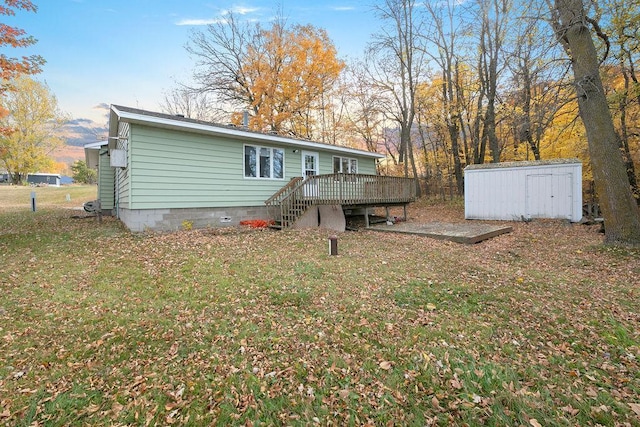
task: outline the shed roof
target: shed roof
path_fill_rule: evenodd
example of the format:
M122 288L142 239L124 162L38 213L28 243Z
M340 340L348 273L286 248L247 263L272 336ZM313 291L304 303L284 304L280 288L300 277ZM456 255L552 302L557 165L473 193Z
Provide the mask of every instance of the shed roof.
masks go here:
M118 120L125 122L169 129L227 137L262 143L277 143L304 149L327 150L342 153L377 158L384 158L382 154L356 149L285 136L253 131L235 126L225 125L162 113L148 111L124 106L112 105L110 114L109 131L109 138L117 138Z
M567 159L553 159L534 161L524 161L504 162L496 163L474 164L466 166L465 170L491 169L506 168L533 167L537 166L554 165L571 164L582 163L578 158L569 158Z

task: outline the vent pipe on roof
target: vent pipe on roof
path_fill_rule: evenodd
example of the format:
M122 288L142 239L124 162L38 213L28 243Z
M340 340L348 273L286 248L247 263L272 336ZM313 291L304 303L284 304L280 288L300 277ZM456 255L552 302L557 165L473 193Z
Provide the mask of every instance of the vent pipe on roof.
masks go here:
M246 129L248 129L249 123L249 112L246 110L244 110L243 113L243 127Z

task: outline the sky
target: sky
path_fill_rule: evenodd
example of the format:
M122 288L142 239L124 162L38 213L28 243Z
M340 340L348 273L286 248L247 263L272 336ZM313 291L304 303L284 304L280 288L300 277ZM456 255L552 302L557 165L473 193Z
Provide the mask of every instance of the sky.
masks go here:
M78 126L90 129L95 127L97 135L106 124L108 105L114 104L159 111L164 94L176 86L176 81L189 82L195 62L184 49L192 32L205 30L207 24L223 18L228 11L233 11L235 15L267 27L279 10L286 17L289 24L310 24L326 30L337 48L339 57L344 60L361 56L367 43L379 24L372 10L372 0L101 0L32 0L38 8L37 13L18 11L14 17L2 17L3 22L23 29L39 41L27 49L2 49L10 57L39 54L47 61L41 74L35 75L36 79L46 83L57 98L60 109L71 117Z

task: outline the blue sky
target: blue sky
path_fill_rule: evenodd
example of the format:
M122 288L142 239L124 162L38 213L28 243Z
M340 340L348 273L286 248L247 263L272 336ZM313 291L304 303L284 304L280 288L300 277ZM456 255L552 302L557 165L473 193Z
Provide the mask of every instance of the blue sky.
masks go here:
M58 99L60 109L87 126L93 121L98 126L106 125L106 111L103 107L109 104L118 104L158 111L164 92L173 88L176 80L187 81L193 68L193 62L184 47L192 30L203 30L206 23L221 18L230 9L243 18L260 22L266 26L280 9L290 24L311 24L327 30L342 59L360 56L379 23L372 12L371 0L248 0L244 1L216 0L33 0L38 7L37 14L19 11L15 17L2 17L7 24L20 27L38 39L38 43L29 49L12 49L4 52L11 56L35 53L42 55L47 62L37 79L46 82Z

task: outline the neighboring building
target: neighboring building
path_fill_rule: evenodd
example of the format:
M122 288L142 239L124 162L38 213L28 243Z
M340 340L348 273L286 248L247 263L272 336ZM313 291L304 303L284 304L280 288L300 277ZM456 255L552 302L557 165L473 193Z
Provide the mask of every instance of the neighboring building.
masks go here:
M60 186L62 177L58 174L42 173L36 173L32 174L27 174L27 183L33 185L39 185ZM7 172L0 174L0 183L11 183L11 177Z
M467 166L464 171L465 203L465 219L508 220L528 220L536 218L566 219L576 223L582 219L582 163L577 159L556 159L552 160L496 163Z
M39 173L33 174L27 174L27 183L34 185L46 185L59 187L61 184L61 175L57 174Z
M287 228L316 205L338 205L347 208L409 203L414 197L413 180L376 176L376 160L385 157L380 154L276 135L250 131L239 127L222 125L115 105L110 110L108 141L85 146L88 167L98 167L98 195L103 213L114 213L131 231L180 229L185 222L195 227L238 225L242 220L261 219L274 219Z

